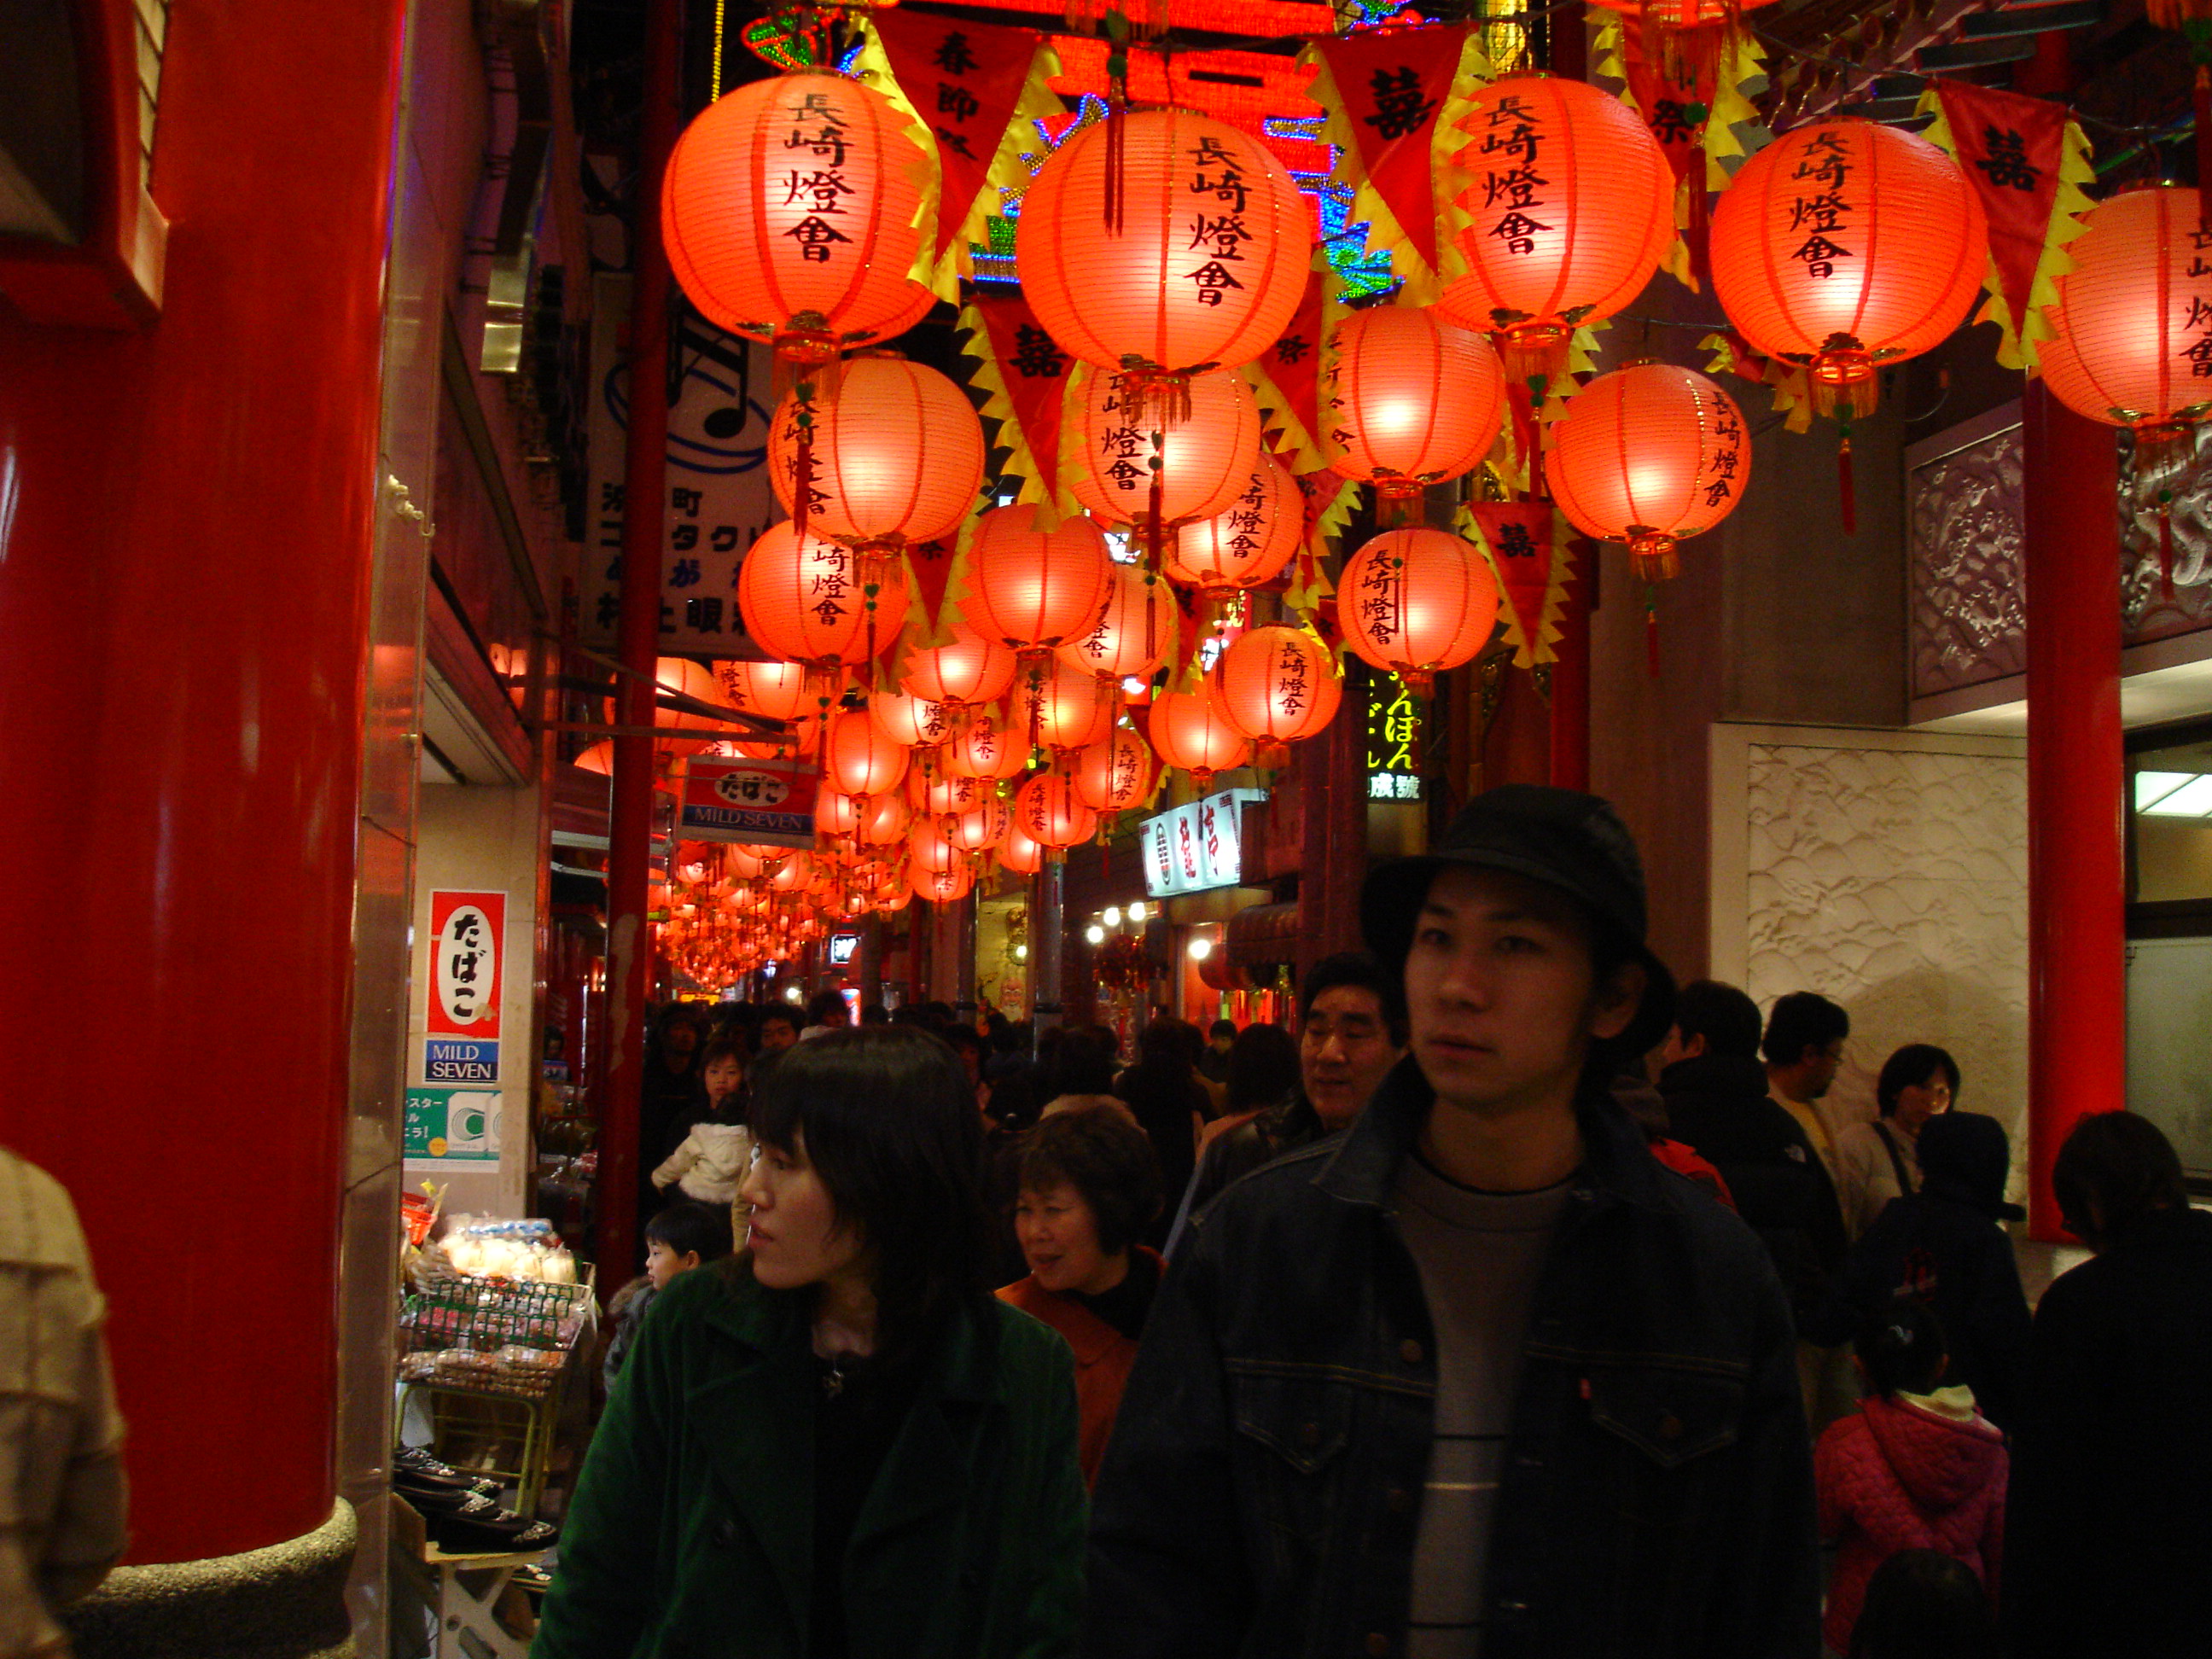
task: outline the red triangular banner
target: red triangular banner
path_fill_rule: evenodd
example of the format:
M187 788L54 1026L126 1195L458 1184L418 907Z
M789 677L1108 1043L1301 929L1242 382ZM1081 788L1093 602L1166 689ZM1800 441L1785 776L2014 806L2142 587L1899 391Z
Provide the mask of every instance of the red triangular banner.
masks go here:
M2063 107L2039 99L1946 80L1933 82L1953 137L1957 160L1974 185L1988 219L1990 255L2001 290L2017 327L2029 314L2034 276L2045 252L2051 216L2057 203L2068 114Z
M1707 55L1694 65L1675 64L1694 85L1674 80L1666 69L1650 63L1644 54L1642 29L1622 28L1623 58L1631 96L1648 130L1668 158L1678 185L1691 177L1692 164L1702 147L1703 120L1691 120L1686 112L1692 105L1711 110L1718 86L1718 58Z
M1310 273L1302 303L1276 343L1261 352L1259 365L1289 405L1289 411L1311 435L1318 433L1318 372L1323 344L1325 276Z
M1048 499L1056 493L1064 392L1075 359L1054 342L1022 296L978 292L972 301L988 331L989 349L1005 381L1021 432Z
M1552 582L1553 554L1553 509L1548 502L1481 501L1469 502L1468 508L1480 529L1499 575L1504 598L1512 609L1520 634L1533 650L1540 638L1547 599Z
M1435 125L1446 100L1468 32L1462 27L1372 33L1324 39L1316 43L1344 106L1366 175L1426 264L1437 263L1436 212L1431 185L1431 144Z
M954 549L948 542L931 541L911 544L907 550L908 562L913 582L929 626L936 627L943 605L948 580L954 562Z
M886 9L871 14L897 83L935 137L944 179L938 217L939 258L957 234L988 177L990 165L1015 114L1040 38L1027 31Z

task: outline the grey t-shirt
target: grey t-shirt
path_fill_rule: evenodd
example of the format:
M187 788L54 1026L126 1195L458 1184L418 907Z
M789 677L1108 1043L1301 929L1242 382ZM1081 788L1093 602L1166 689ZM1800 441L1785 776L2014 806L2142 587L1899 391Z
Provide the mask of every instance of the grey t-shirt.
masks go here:
M1485 1573L1492 1514L1531 1299L1571 1182L1527 1193L1492 1194L1459 1186L1413 1157L1407 1158L1396 1184L1400 1228L1419 1268L1435 1331L1437 1391L1434 1437L1415 1547L1407 1659L1475 1659L1480 1650Z

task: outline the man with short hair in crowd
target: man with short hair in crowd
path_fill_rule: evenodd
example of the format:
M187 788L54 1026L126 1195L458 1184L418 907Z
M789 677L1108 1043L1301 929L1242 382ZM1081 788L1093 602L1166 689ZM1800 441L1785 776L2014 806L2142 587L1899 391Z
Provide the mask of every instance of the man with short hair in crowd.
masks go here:
M1769 1015L1762 1044L1768 1091L1799 1123L1832 1181L1836 1175L1835 1141L1849 1121L1837 1117L1826 1103L1838 1071L1850 1024L1847 1012L1835 1002L1812 992L1796 992L1778 998Z
M1405 1052L1407 1033L1402 985L1364 951L1335 953L1321 958L1308 969L1299 999L1299 1089L1290 1098L1225 1131L1206 1148L1168 1243L1170 1253L1179 1245L1188 1218L1241 1176L1285 1154L1348 1127Z
M1233 1021L1224 1018L1216 1018L1208 1028L1206 1046L1196 1065L1200 1076L1210 1083L1218 1085L1225 1083L1229 1075L1230 1053L1238 1030Z
M815 994L807 1004L807 1024L798 1034L799 1041L809 1041L831 1031L848 1028L852 1023L850 1008L843 994L836 989L826 989Z
M1361 915L1369 945L1405 987L1412 1047L1346 1134L1302 1149L1237 1182L1198 1217L1158 1295L1096 1492L1085 1653L1092 1659L1370 1655L1389 1659L1533 1659L1604 1654L1648 1659L1814 1659L1819 1610L1812 1473L1785 1298L1756 1237L1710 1198L1656 1163L1607 1085L1666 1032L1673 983L1644 941L1644 887L1632 839L1606 802L1565 791L1511 785L1472 801L1428 856L1388 864L1368 877Z

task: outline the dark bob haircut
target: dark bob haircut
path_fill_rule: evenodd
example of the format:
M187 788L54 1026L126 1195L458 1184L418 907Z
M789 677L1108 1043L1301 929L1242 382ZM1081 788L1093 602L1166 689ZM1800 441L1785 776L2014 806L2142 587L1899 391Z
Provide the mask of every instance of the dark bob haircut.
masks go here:
M1903 1089L1927 1085L1940 1070L1951 1090L1954 1107L1961 1088L1961 1075L1954 1059L1945 1049L1931 1044L1916 1043L1901 1047L1888 1058L1878 1077L1875 1091L1879 1115L1885 1119L1893 1116Z
M1917 1303L1899 1299L1869 1315L1854 1337L1854 1350L1875 1392L1887 1397L1902 1392L1924 1395L1938 1387L1946 1369L1947 1345L1939 1323L1931 1311Z
M994 1245L979 1190L981 1129L973 1090L953 1049L932 1034L906 1027L872 1026L830 1031L788 1050L765 1079L755 1103L751 1126L757 1139L788 1154L801 1152L819 1175L843 1224L874 1257L874 1287L888 1354L911 1357L961 1307L979 1305L988 1276Z
M1229 1049L1224 1110L1231 1114L1262 1109L1277 1104L1298 1087L1301 1076L1300 1044L1279 1026L1257 1021L1236 1036Z
M2053 1188L2066 1229L2088 1243L2099 1245L2124 1237L2155 1210L2187 1208L2188 1196L2179 1158L2165 1134L2145 1117L2123 1110L2086 1115L2078 1121L2060 1148L2051 1172Z
M1123 1112L1109 1105L1054 1113L1043 1118L1024 1139L1019 1156L1018 1186L1024 1191L1046 1191L1063 1182L1073 1187L1093 1212L1099 1249L1109 1256L1128 1250L1162 1208L1162 1181L1158 1161L1148 1136Z
M1756 1004L1743 990L1733 985L1709 979L1692 981L1680 988L1675 1002L1674 1024L1684 1043L1692 1037L1703 1036L1707 1054L1749 1059L1758 1056L1761 1036L1761 1018Z
M678 1257L696 1252L702 1264L730 1256L734 1248L732 1214L729 1205L711 1205L694 1200L683 1200L668 1206L647 1221L643 1233L648 1242L659 1242Z

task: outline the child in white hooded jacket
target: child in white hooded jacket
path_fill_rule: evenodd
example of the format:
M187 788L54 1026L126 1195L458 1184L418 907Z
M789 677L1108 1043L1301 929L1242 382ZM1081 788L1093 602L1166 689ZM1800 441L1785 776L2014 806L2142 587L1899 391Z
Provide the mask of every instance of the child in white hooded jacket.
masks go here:
M654 1188L663 1189L674 1182L684 1196L704 1203L730 1206L736 1201L738 1188L750 1165L753 1139L738 1118L744 1069L743 1053L733 1045L716 1043L702 1057L702 1079L707 1094L706 1115L696 1121L673 1152L652 1174Z

